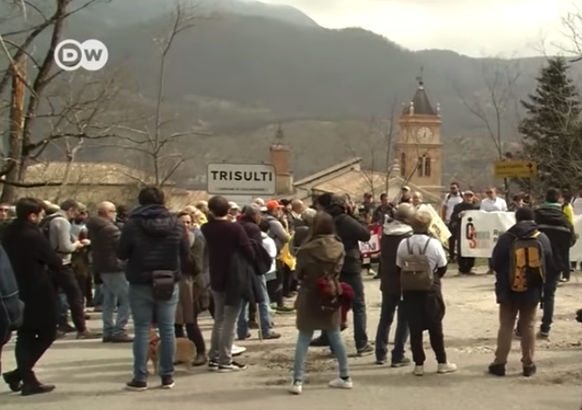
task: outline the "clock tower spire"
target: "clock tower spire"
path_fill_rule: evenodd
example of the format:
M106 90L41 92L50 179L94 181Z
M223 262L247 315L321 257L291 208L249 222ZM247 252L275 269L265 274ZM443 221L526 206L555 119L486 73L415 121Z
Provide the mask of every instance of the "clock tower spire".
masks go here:
M417 79L419 85L411 101L403 104L403 109L398 123L399 127L399 138L396 147L396 153L400 166L401 176L405 181L416 185L430 192L440 196L443 190L442 183L442 147L440 130L441 126L441 116L439 103L434 109L427 95L423 78L423 68L421 67L420 75Z

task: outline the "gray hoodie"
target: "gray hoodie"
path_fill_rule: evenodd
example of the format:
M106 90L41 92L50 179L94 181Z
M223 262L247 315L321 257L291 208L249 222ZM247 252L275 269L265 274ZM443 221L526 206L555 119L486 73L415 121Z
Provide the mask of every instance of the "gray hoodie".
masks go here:
M64 265L71 265L71 254L77 249L74 245L75 239L72 234L71 229L71 225L65 212L60 209L58 212L50 216L52 218L49 223L49 240L52 246L61 257Z
M269 234L274 240L277 247L277 254L279 254L284 245L289 242L290 236L283 226L280 221L273 216L268 214L263 217L269 224Z

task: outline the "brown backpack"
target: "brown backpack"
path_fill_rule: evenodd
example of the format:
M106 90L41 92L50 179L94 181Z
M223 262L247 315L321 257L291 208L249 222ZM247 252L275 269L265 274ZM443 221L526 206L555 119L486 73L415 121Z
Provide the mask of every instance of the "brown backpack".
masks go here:
M401 273L401 287L402 291L427 291L432 288L434 280L434 273L431 268L429 258L425 255L431 238L427 236L427 240L420 254L414 254L410 243L410 238L405 239L408 253L402 260Z

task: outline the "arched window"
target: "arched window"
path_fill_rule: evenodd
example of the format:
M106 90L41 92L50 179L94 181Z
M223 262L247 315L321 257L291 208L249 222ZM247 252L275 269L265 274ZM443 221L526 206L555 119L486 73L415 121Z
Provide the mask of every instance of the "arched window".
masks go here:
M431 159L429 156L425 155L424 158L424 176L426 177L430 177L431 175Z
M417 176L419 177L423 177L424 167L424 157L418 157L417 164Z
M401 153L400 163L401 175L401 176L406 177L406 157L405 153Z

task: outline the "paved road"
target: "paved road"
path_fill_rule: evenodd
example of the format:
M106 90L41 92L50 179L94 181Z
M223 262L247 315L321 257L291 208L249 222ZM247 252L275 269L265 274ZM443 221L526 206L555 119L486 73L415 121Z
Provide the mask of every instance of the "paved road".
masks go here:
M254 338L242 343L249 348L244 360L251 366L247 372L228 374L209 373L204 369L196 369L191 375L178 368L175 388L168 392L154 387L159 380L151 379L152 389L143 393L124 392L121 387L131 376L131 345L105 345L97 341L61 340L55 343L38 367L38 375L44 382L57 384L57 390L49 395L25 397L9 393L5 386L0 386L0 407L4 410L47 410L68 409L123 410L139 406L139 410L182 408L185 404L200 409L240 410L265 408L287 410L301 406L302 410L363 408L433 410L438 406L453 410L554 410L579 409L581 400L580 377L582 349L579 345L582 329L573 319L573 312L581 303L582 284L575 281L559 289L555 324L551 341L539 343L537 356L538 374L529 380L519 376L520 366L518 352L512 354L508 377L494 378L485 374L485 370L492 357L496 327L496 309L492 293L492 278L480 275L473 277L450 277L443 282L448 306L445 328L447 349L451 360L459 365L459 372L448 375L430 374L437 368L428 351L427 374L421 378L411 376L411 368L395 369L373 365L373 356L350 359L355 387L350 391L332 390L326 387L327 381L334 377L335 364L324 349L318 348L310 352L307 368L309 375L302 396L292 397L285 392L290 378L295 330L292 317L276 316L277 329L285 335L280 340L261 342ZM377 321L379 296L376 282L367 280L370 337L374 336ZM13 344L5 349L3 364L7 369L13 365ZM209 319L203 319L203 328L207 337L211 323ZM346 337L349 347L354 350L349 332ZM99 320L92 320L90 324L97 328Z

